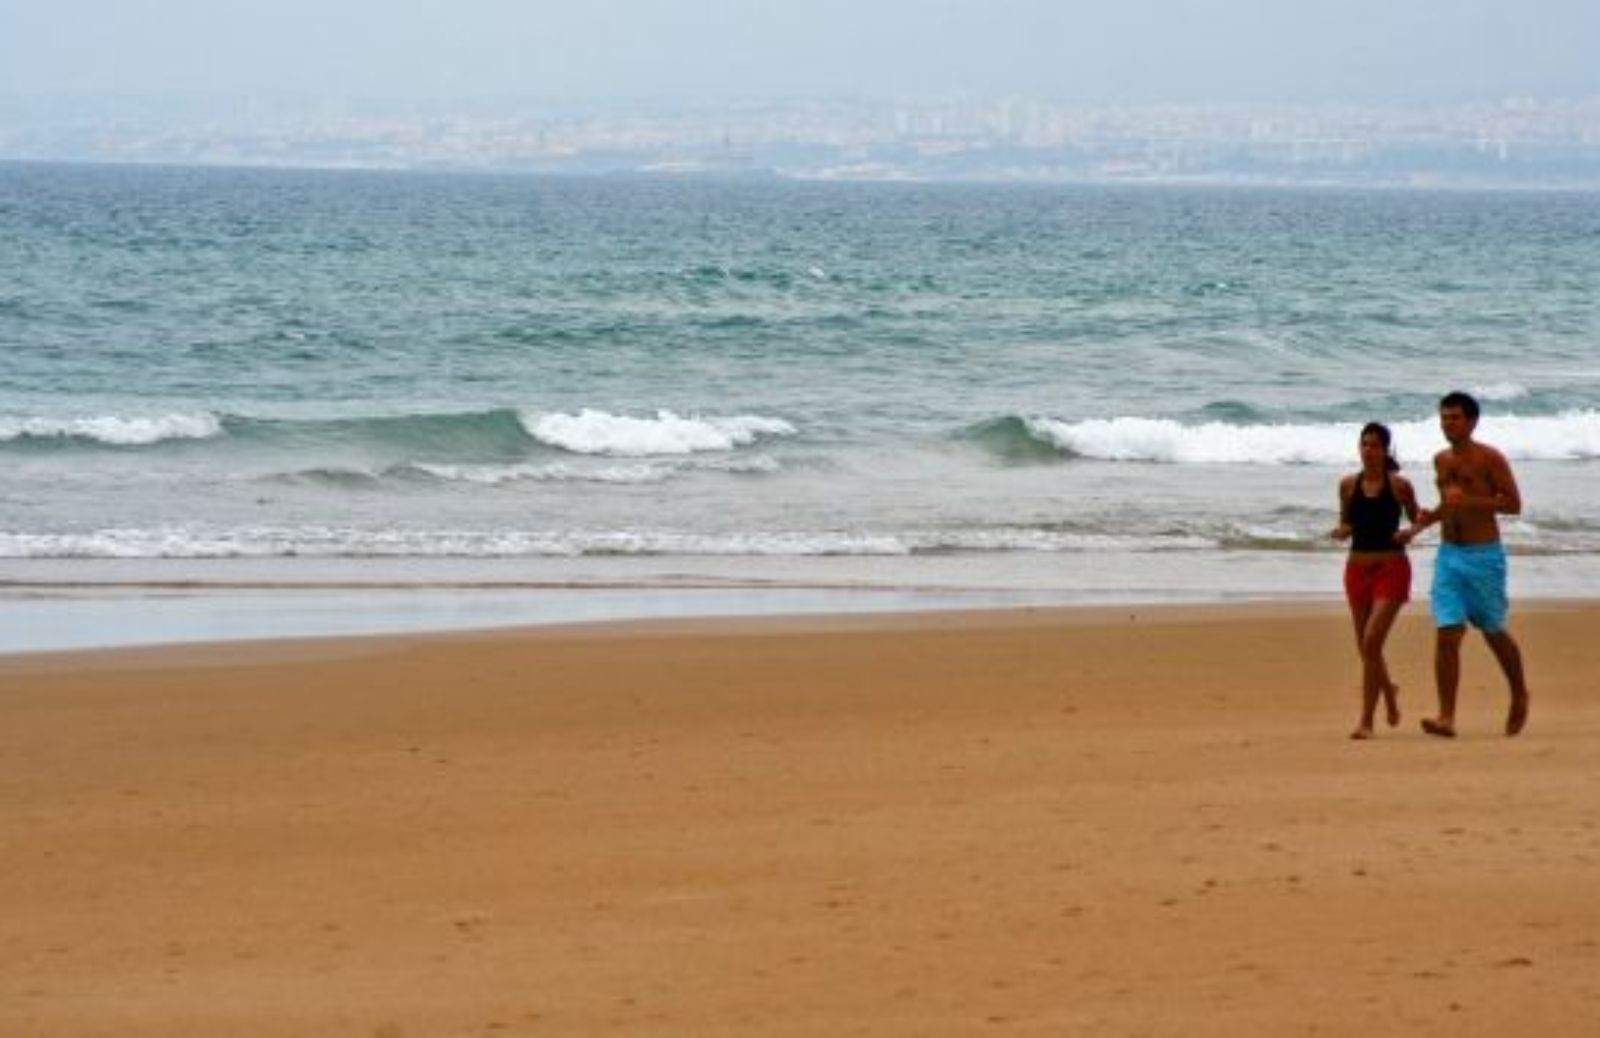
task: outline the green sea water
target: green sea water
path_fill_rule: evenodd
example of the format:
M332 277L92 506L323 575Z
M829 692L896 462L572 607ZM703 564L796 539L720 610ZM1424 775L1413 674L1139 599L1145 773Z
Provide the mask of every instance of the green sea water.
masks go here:
M1528 485L1529 512L1506 530L1514 553L1587 560L1600 550L1600 195L1576 193L1393 192L801 183L761 180L528 177L0 164L0 563L220 560L472 560L516 566L560 560L624 560L657 579L718 559L717 573L765 573L802 559L828 560L830 579L873 579L881 560L963 560L996 576L1053 567L1070 573L1173 572L1245 556L1255 585L1272 586L1272 560L1335 557L1326 537L1336 477L1355 465L1355 430L1370 418L1392 423L1406 467L1425 486L1439 393L1465 387L1485 402L1484 438L1504 447Z

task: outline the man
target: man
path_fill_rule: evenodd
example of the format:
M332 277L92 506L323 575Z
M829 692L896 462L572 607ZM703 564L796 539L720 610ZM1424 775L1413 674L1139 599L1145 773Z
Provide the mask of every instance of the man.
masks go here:
M1432 608L1437 625L1435 669L1439 709L1437 717L1420 722L1425 733L1454 738L1460 647L1468 622L1482 631L1509 684L1511 702L1504 728L1507 736L1516 736L1526 725L1529 701L1520 649L1507 629L1506 561L1497 515L1520 515L1522 499L1508 461L1501 452L1472 438L1481 412L1477 400L1464 392L1451 392L1439 402L1440 429L1450 446L1435 455L1434 464L1441 502L1435 511L1423 511L1414 525L1396 536L1405 544L1433 522L1442 527L1432 587Z

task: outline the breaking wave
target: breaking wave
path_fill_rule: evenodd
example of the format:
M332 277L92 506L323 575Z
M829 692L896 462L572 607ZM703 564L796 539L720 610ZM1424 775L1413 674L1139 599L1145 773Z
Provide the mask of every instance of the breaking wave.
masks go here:
M1046 418L1007 418L978 427L967 435L1006 459L1029 454L1028 441L1043 445L1063 456L1104 461L1189 465L1318 465L1343 466L1352 464L1361 423L1238 424L1216 421L1185 423L1173 419L1130 416L1069 421ZM1478 436L1502 450L1513 460L1582 461L1600 458L1600 410L1579 410L1548 416L1485 416L1479 425ZM1444 444L1434 419L1391 423L1398 455L1406 464L1424 465Z
M156 448L178 442L225 439L230 445L290 448L301 454L336 447L366 449L389 455L486 459L517 458L542 449L575 454L639 458L733 451L763 438L796 436L797 428L782 419L759 416L683 416L662 409L650 417L631 417L588 408L572 414L491 409L478 411L319 418L273 418L203 412L154 415L110 415L62 418L38 416L0 417L0 447L71 449Z
M223 430L222 418L207 412L139 416L111 415L65 418L29 417L0 417L0 443L79 443L117 447L146 446L169 441L203 440L220 435Z
M562 413L524 416L523 425L536 441L573 453L631 457L690 454L700 452L727 451L750 444L765 436L793 436L797 430L785 420L756 416L702 416L684 417L663 409L652 418L639 418L586 408L575 415Z

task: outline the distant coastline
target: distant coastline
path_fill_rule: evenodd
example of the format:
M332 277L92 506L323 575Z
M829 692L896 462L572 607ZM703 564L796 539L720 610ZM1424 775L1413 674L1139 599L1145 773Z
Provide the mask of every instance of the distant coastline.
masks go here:
M0 96L0 160L250 167L726 178L774 178L821 181L1140 184L1499 189L1600 189L1600 98L1555 99L1509 98L1493 102L1412 108L1281 104L1088 106L1029 99L896 102L852 99L804 100L658 109L580 108L515 100L459 106L273 98L104 100Z
M1063 176L980 173L965 175L925 175L897 169L870 170L836 169L800 173L768 169L733 171L683 166L669 169L620 165L615 168L540 168L473 165L320 163L314 161L214 160L102 157L41 158L0 155L0 166L135 168L214 171L506 177L536 179L653 180L714 183L779 182L806 184L1072 188L1220 189L1337 192L1343 191L1543 194L1583 194L1600 192L1600 169L1592 178L1568 180L1433 179L1426 177L1383 179L1326 179L1229 175L1081 175Z

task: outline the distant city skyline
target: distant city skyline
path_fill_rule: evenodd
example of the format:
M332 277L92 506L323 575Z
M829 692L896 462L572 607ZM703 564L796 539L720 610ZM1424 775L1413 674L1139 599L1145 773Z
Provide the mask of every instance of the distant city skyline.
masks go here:
M1572 101L1511 98L1495 103L1409 106L1311 105L1074 105L1012 97L894 102L836 99L588 109L512 102L501 104L372 104L250 100L191 105L125 99L109 108L92 101L10 105L0 97L0 160L364 169L497 171L519 173L727 176L841 180L1210 182L1303 185L1600 188L1600 97Z
M1039 0L811 0L807 4L696 0L420 0L412 2L280 0L0 0L0 95L14 112L41 101L303 97L335 102L384 100L448 106L506 98L555 104L637 107L827 97L894 99L1021 96L1084 104L1456 104L1520 97L1599 97L1600 5L1587 0L1302 0L1124 0L1108 5Z

